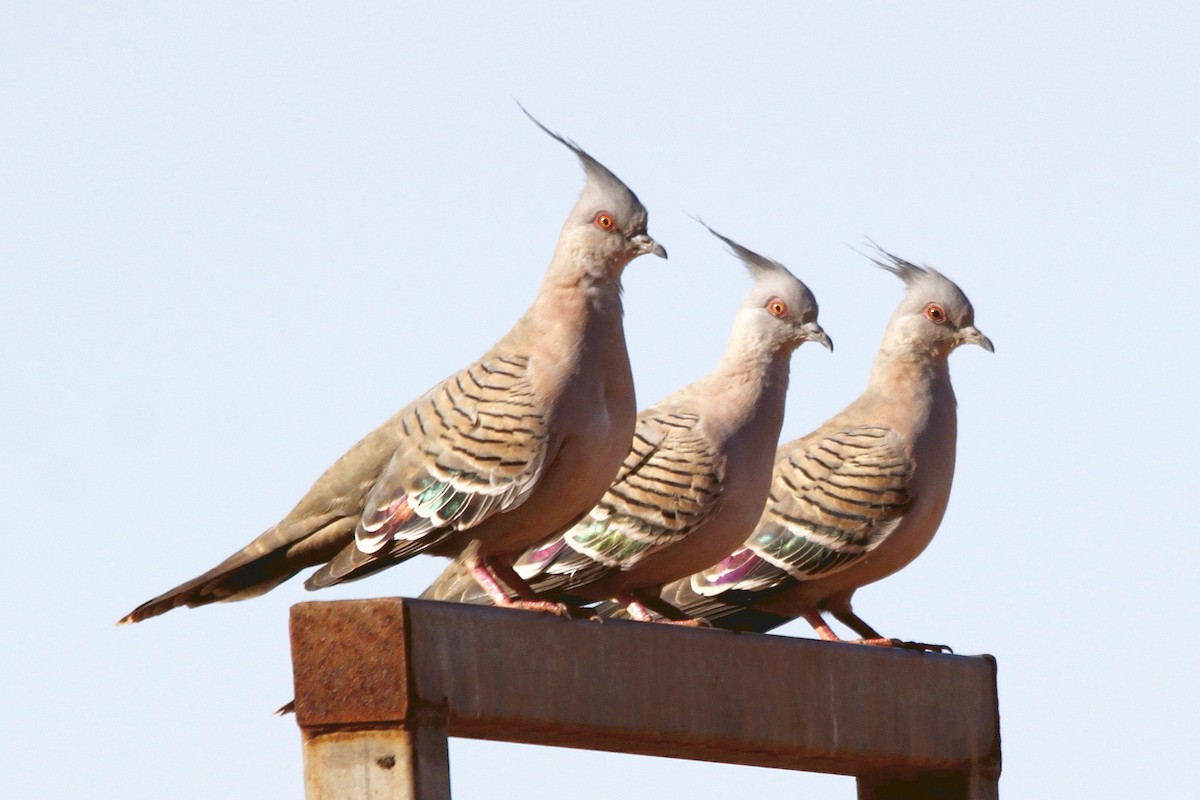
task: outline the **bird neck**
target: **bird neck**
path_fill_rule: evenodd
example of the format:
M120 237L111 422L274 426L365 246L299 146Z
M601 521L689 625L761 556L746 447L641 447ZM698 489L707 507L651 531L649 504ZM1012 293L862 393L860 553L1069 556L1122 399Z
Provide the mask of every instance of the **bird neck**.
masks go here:
M551 271L544 280L541 289L532 304L510 332L509 337L526 342L526 347L548 368L569 374L596 369L606 375L620 375L613 379L625 380L629 369L627 350L623 327L623 308L620 283L616 280L593 280Z
M624 249L598 249L594 243L583 237L568 235L565 231L556 244L554 253L544 279L543 286L554 286L563 285L585 287L614 283L618 285L624 270L632 259L632 255Z
M703 381L702 392L714 398L714 417L721 419L726 427L733 429L751 425L761 428L776 439L782 424L790 373L790 352L768 351L736 336L730 343L714 370ZM768 448L774 450L774 440Z
M729 340L721 358L712 373L714 377L720 376L728 380L742 380L765 383L782 381L786 385L793 348L772 348L760 337L754 334L736 334Z
M941 418L949 424L953 424L956 402L951 382L946 356L910 349L885 347L880 350L872 366L867 390L863 396L863 404L874 408L879 423L893 428L908 436L924 429L935 409L941 409Z
M895 344L885 341L877 353L872 365L871 372L872 379L903 375L912 376L912 380L933 381L949 378L947 354L921 347L908 342Z
M537 296L527 312L527 316L548 318L563 321L570 326L575 324L586 325L591 316L614 317L619 324L623 313L622 288L618 272L616 277L599 275L590 270L581 268L557 270L553 268L546 273Z

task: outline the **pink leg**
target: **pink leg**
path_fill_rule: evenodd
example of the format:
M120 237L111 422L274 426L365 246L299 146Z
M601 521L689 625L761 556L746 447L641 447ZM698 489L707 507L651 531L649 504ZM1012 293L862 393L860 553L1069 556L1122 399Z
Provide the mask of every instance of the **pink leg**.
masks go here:
M823 619L818 611L814 610L803 611L801 615L813 628L819 638L825 641L842 641Z
M615 599L625 605L631 617L638 621L677 625L688 627L712 627L707 620L687 617L675 609L680 618L676 619L670 619L665 616L656 616L652 614L646 603L632 595L625 595Z
M516 574L509 565L498 560L494 561L487 559L472 559L469 568L472 575L497 607L526 609L551 613L562 616L569 616L569 610L565 604L540 599L529 585ZM511 599L499 579L504 579L518 595L519 599L515 600Z
M884 637L848 608L844 608L830 609L835 618L856 632L861 638L853 641L860 644L937 652L953 652L951 648L945 645L931 644L919 642L911 642Z

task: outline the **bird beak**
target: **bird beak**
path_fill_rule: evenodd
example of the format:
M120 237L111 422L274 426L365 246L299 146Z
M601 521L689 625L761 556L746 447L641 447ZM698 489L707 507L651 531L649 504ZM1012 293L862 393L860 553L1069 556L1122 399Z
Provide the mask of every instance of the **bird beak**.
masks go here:
M643 233L632 237L630 241L639 249L639 255L646 254L653 254L661 258L667 259L667 252L663 246L654 240L647 234Z
M814 321L801 326L801 329L805 335L805 341L812 341L823 345L832 353L834 349L832 341L819 324Z
M994 347L990 339L981 332L975 326L971 325L964 328L959 331L959 340L961 344L975 344L981 347L990 353L994 353Z

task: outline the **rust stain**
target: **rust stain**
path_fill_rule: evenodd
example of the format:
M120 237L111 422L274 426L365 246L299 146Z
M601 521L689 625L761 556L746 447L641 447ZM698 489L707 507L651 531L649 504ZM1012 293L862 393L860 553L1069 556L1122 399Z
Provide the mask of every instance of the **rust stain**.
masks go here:
M331 733L397 730L424 742L451 735L864 776L976 775L993 782L1000 772L999 720L994 659L858 647L754 634L668 628L621 621L594 625L525 612L405 599L302 604L293 608L292 631L297 717L306 738ZM396 749L386 746L362 756L382 769L394 769Z
M302 728L350 724L373 724L402 721L408 714L408 678L403 605L393 600L370 600L297 604L291 611L291 634L296 696L295 705L297 721Z

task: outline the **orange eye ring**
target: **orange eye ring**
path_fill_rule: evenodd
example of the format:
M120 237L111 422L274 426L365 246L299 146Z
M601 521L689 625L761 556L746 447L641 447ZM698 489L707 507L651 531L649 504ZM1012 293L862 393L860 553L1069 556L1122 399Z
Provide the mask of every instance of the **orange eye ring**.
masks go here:
M765 307L768 312L773 316L778 317L782 317L786 316L788 310L785 302L779 298L775 297L768 301Z
M613 231L616 227L616 222L614 217L608 212L601 211L597 213L593 220L593 224L600 229L604 231Z
M932 322L939 325L947 323L947 316L942 306L937 303L929 303L924 310L924 316Z

